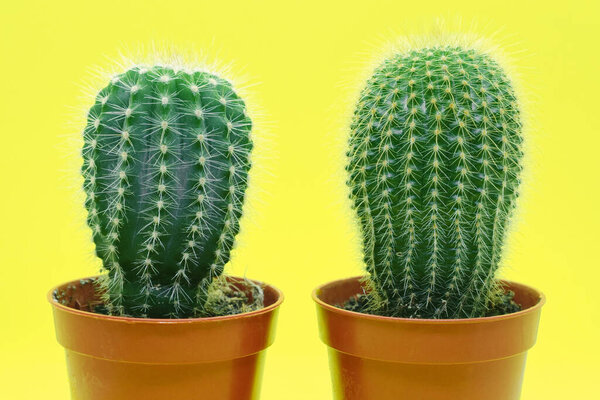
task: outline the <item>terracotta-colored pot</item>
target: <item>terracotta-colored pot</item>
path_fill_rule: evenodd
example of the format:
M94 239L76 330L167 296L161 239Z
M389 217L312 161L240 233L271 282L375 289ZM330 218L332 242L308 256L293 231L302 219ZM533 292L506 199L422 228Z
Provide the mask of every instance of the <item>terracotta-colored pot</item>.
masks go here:
M284 299L282 293L274 287L264 284L264 308L253 312L221 317L186 319L148 319L108 316L85 311L97 300L93 286L84 280L70 282L55 288L66 295L68 304L64 305L54 300L53 289L47 296L53 308L57 340L65 349L72 399L77 400L196 399L227 400L258 399L262 372L266 348L273 343L278 309ZM241 282L240 278L228 278L233 282Z
M505 287L515 292L514 299L524 310L510 314L483 318L444 320L391 318L353 312L334 307L363 292L359 276L328 283L317 288L313 293L317 308L320 336L328 348L334 395L334 399L357 400L519 400L527 351L535 344L540 314L545 298L538 290L513 282L503 282Z

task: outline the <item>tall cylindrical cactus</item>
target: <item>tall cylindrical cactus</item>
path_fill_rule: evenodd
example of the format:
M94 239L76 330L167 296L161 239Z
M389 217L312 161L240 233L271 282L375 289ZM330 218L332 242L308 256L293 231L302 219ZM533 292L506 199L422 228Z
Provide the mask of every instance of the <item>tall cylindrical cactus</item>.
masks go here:
M508 219L515 202L521 169L522 145L520 112L510 80L495 60L483 52L459 46L433 46L399 53L384 61L370 78L361 94L352 122L347 167L351 197L358 214L364 240L364 258L374 291L372 298L392 316L427 318L482 317L499 292L495 274L500 260Z
M206 288L213 278L221 274L237 234L250 166L251 140L251 121L246 112L245 104L229 82L211 73L199 71L190 72L161 66L148 68L135 67L116 77L100 92L89 112L84 132L83 163L82 169L88 214L88 223L92 230L97 253L108 273L105 290L105 300L110 311L114 314L148 317L187 317L200 314L206 295Z

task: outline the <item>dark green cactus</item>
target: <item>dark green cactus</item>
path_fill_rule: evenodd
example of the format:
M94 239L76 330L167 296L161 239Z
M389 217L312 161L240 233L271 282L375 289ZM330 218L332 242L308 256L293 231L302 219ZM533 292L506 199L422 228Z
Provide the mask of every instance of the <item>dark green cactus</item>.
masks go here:
M245 104L228 81L207 72L188 72L161 66L148 68L135 67L116 77L101 91L89 112L84 137L82 169L89 225L92 229L97 254L108 272L104 290L109 312L120 315L181 318L201 315L209 283L222 272L238 231L250 165L251 141L251 121L246 112Z
M347 166L352 199L360 220L364 242L364 259L374 291L371 297L371 306L393 316L425 318L482 317L493 303L502 297L495 275L501 256L508 220L515 203L521 170L522 144L520 113L510 80L494 59L479 51L461 47L440 46L403 52L385 60L375 71L362 92L354 114Z

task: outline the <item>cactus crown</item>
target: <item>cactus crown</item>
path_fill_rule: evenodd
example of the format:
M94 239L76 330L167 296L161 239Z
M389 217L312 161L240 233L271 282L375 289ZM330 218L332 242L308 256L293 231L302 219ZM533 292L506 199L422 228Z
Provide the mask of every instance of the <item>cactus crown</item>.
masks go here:
M522 143L520 113L510 80L494 59L479 51L458 46L438 46L403 52L385 60L368 80L357 105L351 127L347 169L351 198L359 216L364 245L364 259L373 289L371 307L383 309L391 316L426 318L481 317L500 294L495 275L500 260L508 219L515 202L521 169Z
M82 170L88 215L87 221L92 230L97 254L108 271L104 293L109 312L122 315L181 318L201 315L208 287L214 277L219 276L228 260L239 226L250 164L249 158L252 148L251 121L246 112L245 104L229 82L211 73L199 71L189 72L162 66L154 66L149 68L135 67L115 77L98 95L88 114L84 135Z

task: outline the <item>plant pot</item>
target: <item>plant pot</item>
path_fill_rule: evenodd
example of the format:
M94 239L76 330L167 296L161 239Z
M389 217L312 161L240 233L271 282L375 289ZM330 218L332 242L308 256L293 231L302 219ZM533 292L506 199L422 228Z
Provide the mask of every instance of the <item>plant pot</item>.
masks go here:
M89 305L98 302L93 285L83 280L66 283L49 292L48 298L53 308L57 340L65 349L72 400L199 399L223 400L258 399L266 348L273 343L278 310L283 300L282 292L272 286L263 285L265 307L256 311L229 316L187 319L149 319L109 316L89 312ZM54 300L53 292L57 289L66 293L67 305ZM232 283L241 285L242 279L227 277Z
M349 400L365 399L374 400L515 400L519 399L527 351L535 344L540 315L545 298L538 290L513 282L503 282L506 288L515 292L514 300L522 306L522 311L505 315L481 318L445 320L392 318L358 313L334 307L363 292L360 276L328 283L317 288L312 294L317 307L320 338L328 346L334 398Z

